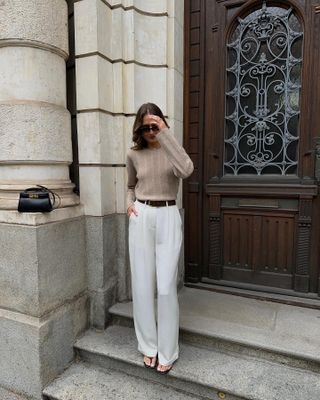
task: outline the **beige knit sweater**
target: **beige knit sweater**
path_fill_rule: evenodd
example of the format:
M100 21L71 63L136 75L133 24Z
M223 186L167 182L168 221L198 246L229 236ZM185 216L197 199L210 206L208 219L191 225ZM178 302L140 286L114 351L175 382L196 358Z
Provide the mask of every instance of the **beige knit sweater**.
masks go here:
M127 208L131 206L136 199L145 200L176 200L179 184L179 178L186 178L192 174L194 168L193 163L183 148L168 129L163 129L157 134L157 138L162 147L155 149L145 148L141 150L128 150L126 162L127 164L128 182L127 187Z

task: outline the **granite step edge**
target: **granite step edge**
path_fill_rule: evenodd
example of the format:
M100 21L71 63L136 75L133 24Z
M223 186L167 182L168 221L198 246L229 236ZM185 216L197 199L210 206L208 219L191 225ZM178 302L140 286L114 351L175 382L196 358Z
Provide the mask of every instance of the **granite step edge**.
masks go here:
M6 389L4 387L0 386L0 399L3 400L28 400L28 398L21 394L16 393Z
M312 355L302 352L298 349L294 351L279 347L275 345L247 340L231 335L205 331L180 324L180 339L190 344L199 345L212 349L218 348L222 351L233 351L240 354L245 353L253 356L258 355L264 359L277 362L295 367L309 369L315 372L320 372L320 355L312 354ZM132 315L118 310L115 306L110 307L109 312L111 316L110 325L119 325L134 328L133 319Z
M61 375L53 382L46 387L43 391L44 400L77 400L81 399L100 400L137 400L141 400L147 398L151 398L154 400L163 400L163 395L174 400L206 400L209 398L204 398L198 395L195 397L184 390L179 390L162 384L158 382L146 381L119 371L110 369L106 370L98 366L82 361L78 361L73 364ZM244 400L246 399L230 398L230 400ZM145 396L146 392L153 396Z
M200 393L205 397L211 398L213 389L217 392L222 392L240 399L257 400L271 400L278 397L271 397L273 392L271 388L278 385L278 388L274 388L275 392L284 392L282 398L293 400L300 400L303 395L310 391L310 399L320 399L320 375L315 373L262 360L236 356L196 347L188 344L182 344L179 359L170 373L166 375L168 384L178 388L184 388L188 385L188 392L195 394ZM92 331L76 343L75 347L82 359L105 368L110 368L123 371L129 374L141 377L145 379L160 379L164 377L143 367L141 354L136 350L136 344L133 338L134 334L133 329L114 326L101 333ZM286 390L283 386L283 381L289 382L289 386ZM242 372L246 378L245 385L243 381ZM264 389L268 394L260 394ZM250 394L246 387L251 387ZM150 376L151 371L154 375Z

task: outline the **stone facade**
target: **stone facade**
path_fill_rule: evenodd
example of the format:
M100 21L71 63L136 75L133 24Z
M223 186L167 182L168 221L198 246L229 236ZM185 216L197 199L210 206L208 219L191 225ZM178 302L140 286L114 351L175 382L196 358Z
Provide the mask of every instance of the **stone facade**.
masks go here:
M69 177L69 166L72 161L70 114L66 108L66 61L68 57L67 3L63 0L53 0L49 3L44 0L12 0L0 2L0 73L2 78L0 89L0 335L0 386L35 399L41 399L42 388L54 379L73 359L73 344L76 337L87 328L89 307L87 288L87 273L85 259L85 220L79 198L73 191L74 186ZM19 191L37 184L45 185L57 192L61 198L60 207L49 214L19 214L17 210Z
M132 127L136 111L141 104L148 101L155 102L161 107L176 135L182 140L183 56L183 1L122 1L80 0L74 4L77 108L78 114L77 121L78 135L81 202L84 206L87 224L88 279L91 298L91 324L98 328L104 328L108 321L107 310L115 299L122 301L131 298L127 247L127 224L125 199L126 195L126 180L125 157L127 149L131 146ZM181 190L179 200L181 206Z
M161 107L176 135L182 141L183 57L183 0L122 0L80 0L74 2L74 22L76 77L75 81L80 183L80 198L76 195L69 175L72 153L70 114L66 107L66 62L68 58L68 3L64 0L3 0L0 5L0 71L2 78L0 89L0 276L0 386L34 399L41 399L42 389L58 375L73 359L73 345L76 337L91 325L102 330L108 322L108 309L114 302L129 300L131 296L127 244L127 223L125 197L126 184L125 154L131 143L131 129L137 108L144 102L153 101ZM19 191L37 184L43 184L57 192L61 198L60 207L48 214L21 214L17 212ZM181 257L180 286L183 278L183 261ZM181 208L181 189L178 201Z

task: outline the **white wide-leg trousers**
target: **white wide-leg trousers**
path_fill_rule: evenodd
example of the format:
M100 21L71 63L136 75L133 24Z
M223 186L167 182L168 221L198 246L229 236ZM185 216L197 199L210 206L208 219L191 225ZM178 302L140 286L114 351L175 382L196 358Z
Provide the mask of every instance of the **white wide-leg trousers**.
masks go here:
M159 362L163 365L170 365L178 358L179 352L178 338L179 334L179 306L177 294L177 284L178 262L182 240L182 227L181 218L177 206L153 207L136 201L135 205L138 215L131 215L129 221L129 249L131 272L134 323L138 344L138 350L143 354L151 357L158 353ZM155 284L157 284L157 311L155 305Z

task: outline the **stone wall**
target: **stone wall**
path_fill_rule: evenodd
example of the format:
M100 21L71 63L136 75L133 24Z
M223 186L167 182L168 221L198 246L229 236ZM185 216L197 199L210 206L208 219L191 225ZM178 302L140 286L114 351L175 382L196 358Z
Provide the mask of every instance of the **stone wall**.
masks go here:
M118 1L92 0L80 0L75 3L75 46L76 56L77 118L80 174L80 191L81 201L84 205L87 224L87 241L89 284L91 296L91 323L98 328L103 328L108 320L107 310L114 301L123 301L131 298L127 247L127 225L125 197L126 183L125 154L131 145L132 127L136 111L142 103L150 101L159 105L168 119L169 124L178 138L182 141L183 93L183 0ZM179 203L181 207L181 189L179 195Z
M42 389L58 375L74 359L73 346L76 337L88 327L88 313L89 309L85 249L85 220L79 198L73 191L74 186L69 177L69 166L72 160L70 115L66 107L66 60L68 56L67 3L63 0L5 0L0 2L0 74L1 78L0 93L0 339L0 386L24 395L31 399L42 399ZM17 211L19 191L37 184L46 185L60 195L61 201L58 208L48 214L37 213L21 214Z
M74 184L70 181L69 172L72 156L70 113L66 108L66 61L68 57L68 10L66 0L0 0L0 74L2 78L0 89L0 365L0 386L24 395L31 399L41 399L42 389L59 374L74 359L73 347L74 339L87 328L89 324L102 329L108 322L108 308L116 301L130 300L130 280L127 245L127 221L125 200L126 184L125 154L131 143L131 130L137 108L144 102L153 101L161 107L176 135L182 141L183 33L183 1L143 0L129 1L79 0L74 5L76 68L76 105L78 137L80 187L81 199L73 192ZM62 197L58 208L48 214L37 213L21 214L17 212L19 191L37 184L47 185ZM179 277L182 283L183 270L181 266Z

